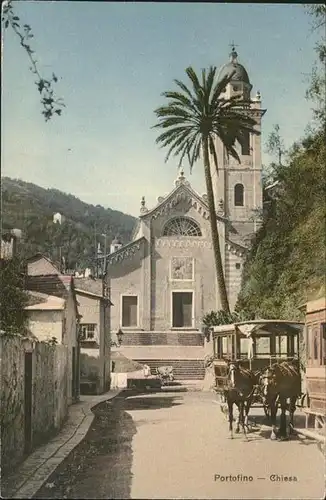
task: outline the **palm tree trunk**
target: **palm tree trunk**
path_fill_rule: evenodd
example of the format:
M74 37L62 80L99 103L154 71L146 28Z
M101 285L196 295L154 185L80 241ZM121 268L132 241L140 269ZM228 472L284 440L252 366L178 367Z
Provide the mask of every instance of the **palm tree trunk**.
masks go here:
M212 241L215 261L217 281L220 300L222 310L228 313L230 312L226 288L220 248L216 213L213 190L210 166L208 147L208 138L203 138L203 150L204 168L206 184L208 202L210 218Z

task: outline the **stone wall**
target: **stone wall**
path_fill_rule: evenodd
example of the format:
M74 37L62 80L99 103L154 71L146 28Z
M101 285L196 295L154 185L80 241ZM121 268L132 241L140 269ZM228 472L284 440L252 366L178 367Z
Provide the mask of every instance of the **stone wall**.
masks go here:
M51 340L54 336L59 344L62 342L62 337L63 323L64 311L60 310L48 311L50 310L28 310L29 326L30 331L41 341L46 340Z
M68 353L66 347L62 345L53 346L40 342L35 345L33 360L33 395L32 418L32 435L33 445L36 446L45 441L49 435L53 434L59 429L67 414L67 385L70 382L67 376Z
M1 457L2 469L4 476L24 459L25 437L25 353L28 351L32 353L32 383L31 400L32 404L31 421L31 450L54 435L61 427L67 415L68 408L67 395L67 366L68 362L67 347L62 345L53 346L42 342L33 343L29 340L16 336L8 336L2 335L0 339L1 367Z
M3 473L22 459L24 452L25 441L24 434L24 344L18 337L14 338L0 337L1 369L1 463Z

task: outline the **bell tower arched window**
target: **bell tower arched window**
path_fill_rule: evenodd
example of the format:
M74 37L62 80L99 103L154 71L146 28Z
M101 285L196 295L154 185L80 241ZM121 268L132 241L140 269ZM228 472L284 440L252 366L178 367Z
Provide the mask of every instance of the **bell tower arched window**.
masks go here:
M244 155L250 155L250 136L249 131L245 130L243 130L240 135L239 140L241 147L241 154Z
M181 217L175 217L169 220L164 227L163 232L163 236L202 236L201 230L199 226L196 221L187 217L179 216Z
M234 205L237 206L243 206L244 204L244 185L239 183L234 186Z

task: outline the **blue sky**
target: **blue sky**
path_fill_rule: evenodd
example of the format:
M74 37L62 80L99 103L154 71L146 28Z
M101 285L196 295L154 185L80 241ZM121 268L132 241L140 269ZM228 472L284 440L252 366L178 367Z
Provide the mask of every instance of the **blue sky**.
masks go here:
M31 25L34 36L32 44L43 74L50 76L53 70L60 78L56 92L63 97L67 107L62 116L44 123L38 94L26 55L15 36L9 29L4 33L4 47L2 109L2 174L72 193L87 202L113 208L138 216L141 196L145 195L148 208L156 204L157 197L169 193L177 174L177 158L164 163L165 153L154 143L158 132L150 128L155 122L154 109L162 103L161 92L173 88L173 78L186 80L184 71L188 64L199 70L210 65L220 66L228 61L231 41L236 42L240 62L246 67L255 93L260 89L263 105L268 110L264 118L262 141L266 139L274 124L279 123L287 147L302 136L311 116L310 104L304 97L307 79L315 58L314 49L315 39L311 32L310 20L302 5L290 4L155 3L38 2L15 2L16 11L23 22ZM201 193L206 192L201 164L197 164L190 179L194 188ZM264 153L264 163L270 159Z

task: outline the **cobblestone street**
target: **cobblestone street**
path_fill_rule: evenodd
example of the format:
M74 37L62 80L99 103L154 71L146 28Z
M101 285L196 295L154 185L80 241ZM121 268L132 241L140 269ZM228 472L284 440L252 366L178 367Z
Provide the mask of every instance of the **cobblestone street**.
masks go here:
M248 443L240 433L231 441L228 436L228 425L218 405L214 403L212 394L199 392L175 393L171 392L133 396L126 399L117 397L111 402L99 404L94 410L96 416L92 426L84 440L57 469L34 498L203 498L211 499L228 498L308 498L322 498L324 493L324 460L315 443L295 437L289 442L273 442L269 440L269 430L262 430L250 433Z

